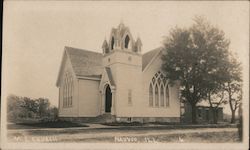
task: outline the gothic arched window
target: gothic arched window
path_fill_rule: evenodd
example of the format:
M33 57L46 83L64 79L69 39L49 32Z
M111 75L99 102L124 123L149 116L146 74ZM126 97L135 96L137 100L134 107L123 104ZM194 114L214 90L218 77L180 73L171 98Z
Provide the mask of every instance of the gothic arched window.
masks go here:
M164 107L162 106L164 106L164 90L163 85L161 85L160 92L160 106Z
M67 72L65 75L64 79L63 88L63 107L68 107L72 106L73 96L73 79L72 75L71 75Z
M72 106L72 102L73 90L73 80L71 75L70 77L69 81L70 79L69 86L69 106Z
M67 73L65 79L66 77L65 81L66 79L65 86L66 90L65 97L66 95L65 100L65 105L67 108L68 104L68 75Z
M159 106L159 99L158 86L156 84L155 91L155 106Z
M169 89L167 84L166 87L165 95L166 101L166 106L169 106Z
M149 93L149 106L153 106L153 87L151 83L150 82Z
M67 87L66 89L67 77L66 78L67 75L66 73L63 85L63 107L67 106L66 105L66 99L67 95L66 97Z
M128 50L130 39L128 35L126 35L125 40L125 48L127 48Z
M114 37L112 37L111 42L111 50L115 49L114 48Z
M160 107L169 106L169 90L166 78L164 76L159 70L153 77L150 83L149 88L149 106L153 107L153 102L157 108L160 104Z

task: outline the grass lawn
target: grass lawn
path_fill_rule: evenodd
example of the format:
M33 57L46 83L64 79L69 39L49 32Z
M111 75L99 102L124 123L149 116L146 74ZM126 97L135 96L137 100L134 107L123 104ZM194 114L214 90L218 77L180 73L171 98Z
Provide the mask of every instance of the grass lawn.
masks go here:
M146 124L138 122L130 122L132 123L126 122L112 122L110 123L102 123L102 125L111 126L142 126L146 125Z
M197 132L197 133L177 134L148 135L148 136L141 135L137 136L132 136L133 139L137 139L132 142L126 141L126 138L132 138L128 136L127 136L118 137L124 140L119 140L114 139L117 137L113 136L100 137L90 138L86 138L74 139L68 140L70 139L64 139L59 142L87 142L94 143L92 142L111 143L231 143L240 142L237 132L229 132L226 131L222 132L217 132L201 133Z
M184 127L174 128L174 126L156 126L149 127L141 126L122 126L118 127L98 128L89 128L84 125L69 122L59 121L58 122L48 123L36 123L28 124L26 123L18 126L29 127L29 129L22 128L8 130L8 137L9 141L16 142L87 142L116 143L131 143L131 141L127 141L127 139L133 139L132 143L171 143L182 142L191 143L189 142L198 143L221 143L240 142L237 130L237 128L230 127L212 128L205 127L203 128L186 128ZM78 127L80 126L84 126L84 128L68 128L71 127ZM62 129L52 129L55 128L61 128Z
M12 123L8 124L8 140L15 142L84 142L119 143L131 143L131 138L133 143L156 143L158 142L163 143L184 142L188 143L192 142L199 143L221 143L240 142L239 137L236 126L228 124L212 125L192 125L170 124L144 124L135 122L133 123L117 123L93 124L84 125L84 124L77 123L66 121L56 120L58 121L44 121L34 122ZM79 127L81 128L74 128Z
M84 124L77 123L66 121L57 120L57 121L41 122L35 122L27 123L29 122L21 123L16 123L10 124L8 125L8 129L26 129L43 128L64 128L81 127L89 127L86 125L82 125Z

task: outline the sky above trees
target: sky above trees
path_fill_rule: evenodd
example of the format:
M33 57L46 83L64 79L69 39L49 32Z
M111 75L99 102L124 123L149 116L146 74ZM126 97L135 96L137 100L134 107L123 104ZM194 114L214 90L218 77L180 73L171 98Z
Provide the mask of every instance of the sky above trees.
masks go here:
M225 36L231 40L230 50L238 53L240 60L243 64L243 78L247 79L249 40L249 7L248 2L239 1L235 2L231 1L219 2L214 1L210 2L166 2L162 1L154 2L112 2L87 2L75 1L71 2L55 1L5 1L4 6L3 34L4 38L3 43L3 74L4 96L11 93L16 95L32 97L36 98L41 97L48 97L53 105L58 105L58 90L55 85L62 57L64 46L68 46L90 50L98 52L102 52L101 48L104 38L108 39L112 27L116 27L122 21L129 27L134 38L138 36L142 39L142 54L155 48L162 46L163 37L169 35L170 29L176 26L183 27L189 27L193 22L192 18L196 15L200 15L206 17L209 22L221 29L225 32Z

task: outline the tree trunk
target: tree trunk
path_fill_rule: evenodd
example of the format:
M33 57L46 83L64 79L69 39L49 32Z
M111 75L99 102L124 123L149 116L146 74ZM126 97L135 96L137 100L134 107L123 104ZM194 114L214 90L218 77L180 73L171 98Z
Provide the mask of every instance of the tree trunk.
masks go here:
M232 110L232 112L231 123L235 123L235 110Z
M192 110L192 124L197 124L196 115L196 105L195 104L191 104Z

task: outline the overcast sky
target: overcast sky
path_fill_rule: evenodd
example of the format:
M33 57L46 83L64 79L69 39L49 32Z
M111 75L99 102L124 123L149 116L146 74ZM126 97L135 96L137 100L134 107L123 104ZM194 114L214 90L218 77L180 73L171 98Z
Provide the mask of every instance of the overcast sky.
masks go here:
M48 97L53 105L58 105L58 90L55 85L62 57L64 46L68 46L90 50L98 52L102 52L101 47L105 37L108 39L112 27L117 27L121 20L129 27L134 39L138 36L141 38L143 45L143 53L161 46L163 40L163 36L167 36L170 29L176 26L183 27L189 27L193 22L192 18L196 15L201 15L206 17L210 23L225 31L225 36L231 40L230 50L237 52L243 64L244 69L248 69L249 31L249 4L247 1L243 2L223 1L225 2L200 2L196 1L192 2L166 2L162 1L154 2L143 2L139 1L133 2L116 2L112 1L104 2L87 2L75 1L71 2L61 1L19 1L5 1L4 6L4 27L3 34L4 38L3 53L3 82L4 86L3 91L6 94L12 94L36 98L41 97Z

